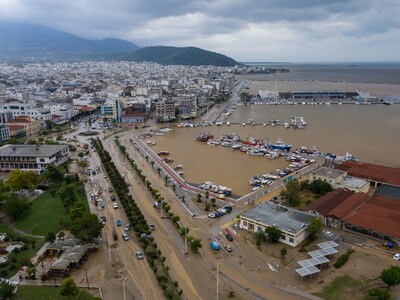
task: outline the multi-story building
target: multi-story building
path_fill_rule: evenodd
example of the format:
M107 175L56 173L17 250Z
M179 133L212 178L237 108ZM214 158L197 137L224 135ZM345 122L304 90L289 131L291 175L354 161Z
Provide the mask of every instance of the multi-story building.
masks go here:
M57 166L67 161L68 157L68 147L64 145L27 145L7 145L0 147L0 170L14 170L19 169L25 171L44 171L49 165L53 165Z
M156 103L156 118L158 122L164 122L174 120L176 119L175 110L175 103L173 100L169 99L164 99Z
M259 90L259 95L261 99L279 100L279 95L278 91L268 90Z
M8 121L13 119L13 116L11 112L10 112L2 111L4 112L0 112L0 124L3 124L8 122Z
M8 125L16 125L24 127L27 135L32 135L38 133L40 130L41 124L40 126L40 121L28 116L18 116L11 120L6 123Z
M121 111L120 100L118 99L114 99L112 100L108 100L105 104L101 106L101 114L103 118L108 120L111 122L121 122Z
M10 137L10 132L8 126L4 124L0 124L0 142L3 142L9 139Z

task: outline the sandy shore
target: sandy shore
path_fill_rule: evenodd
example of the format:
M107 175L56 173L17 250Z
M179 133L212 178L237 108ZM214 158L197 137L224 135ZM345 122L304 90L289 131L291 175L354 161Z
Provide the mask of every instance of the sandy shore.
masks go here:
M396 96L400 97L400 85L390 84L379 84L361 83L335 82L313 81L301 81L285 80L281 81L269 80L253 80L249 87L249 93L257 95L259 90L277 90L280 92L299 91L334 90L340 90L346 92L361 90L369 93L373 96L379 97L390 96Z

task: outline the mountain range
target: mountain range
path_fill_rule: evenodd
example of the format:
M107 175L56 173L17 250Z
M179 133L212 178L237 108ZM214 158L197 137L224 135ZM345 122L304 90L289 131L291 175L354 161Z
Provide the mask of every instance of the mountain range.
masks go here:
M224 55L194 47L176 47L156 46L140 48L138 45L124 40L112 38L107 38L99 40L92 40L79 37L70 33L39 25L5 22L0 22L0 60L45 61L69 61L92 60L109 60L146 61L154 62L167 65L175 64L180 65L204 65L227 66L240 65L234 60Z

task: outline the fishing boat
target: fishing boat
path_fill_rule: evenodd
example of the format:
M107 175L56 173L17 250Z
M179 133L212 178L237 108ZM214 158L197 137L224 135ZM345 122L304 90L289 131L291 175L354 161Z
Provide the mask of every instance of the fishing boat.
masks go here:
M158 155L161 156L165 155L169 155L169 152L165 150L160 150L162 151L158 152Z
M281 139L277 139L279 140L274 144L271 144L270 146L272 149L279 150L289 151L291 149L292 145L290 144L284 144L282 140Z
M163 161L167 163L172 163L173 161L173 159L171 158L164 158Z
M206 142L210 139L212 139L215 137L209 133L210 134L203 133L199 133L196 137L195 139L202 142Z

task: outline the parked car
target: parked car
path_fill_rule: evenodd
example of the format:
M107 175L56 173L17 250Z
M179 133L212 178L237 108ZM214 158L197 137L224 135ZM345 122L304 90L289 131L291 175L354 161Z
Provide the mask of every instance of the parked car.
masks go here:
M129 240L129 236L125 233L123 233L122 236L123 240L128 241Z
M219 208L217 211L221 213L223 215L227 213L227 210L223 208Z
M125 231L129 231L131 226L129 223L125 225L124 229Z
M216 217L221 217L223 214L219 211L215 211L214 213Z
M400 253L396 253L393 258L395 260L400 261Z
M232 247L228 245L225 245L223 246L226 251L228 252L232 252Z
M117 219L116 221L116 225L119 226L121 226L122 222L121 224L121 220Z
M232 211L232 207L230 206L225 206L224 209L228 212L226 213L231 213Z
M114 203L113 206L114 209L117 209L118 208L118 204L116 203Z
M323 235L328 236L333 236L333 232L326 230L324 230L322 231Z
M144 233L140 235L140 238L149 238L152 236L149 234Z
M136 257L139 259L143 259L144 257L142 253L143 252L137 251L136 252Z
M155 230L156 228L154 224L149 224L150 231L151 230Z
M108 192L113 192L113 191L112 187L109 187L108 190Z
M208 216L210 218L215 218L216 217L215 213L211 212L213 213L209 213Z
M219 250L220 249L220 245L216 242L215 241L210 243L210 247L214 249L215 250Z
M232 238L231 234L226 234L225 236L228 241L233 241L233 236Z
M106 223L106 218L103 214L101 217L100 215L100 220L103 225Z
M116 201L116 199L115 195L111 195L111 201Z

